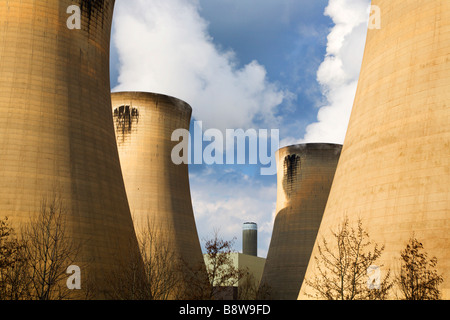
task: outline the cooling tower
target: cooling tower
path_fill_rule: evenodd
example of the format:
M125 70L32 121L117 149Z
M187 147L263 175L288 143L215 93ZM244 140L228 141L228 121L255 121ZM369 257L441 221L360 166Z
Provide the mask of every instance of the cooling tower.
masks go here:
M106 297L107 285L114 281L113 274L117 266L137 248L136 240L121 172L111 112L111 103L109 81L109 52L110 32L114 0L83 1L77 0L10 0L0 2L0 182L0 214L8 217L16 231L21 230L40 209L42 202L56 197L61 199L61 205L67 214L67 235L81 250L74 263L82 267L82 288L86 288L87 278L99 292L95 297ZM70 5L77 5L81 10L81 29L69 29L66 21L71 17L67 12Z
M242 232L243 240L243 254L254 256L257 256L257 224L252 222L246 222L243 226L243 234Z
M381 29L368 30L366 45L356 96L342 152L318 236L327 238L343 220L345 214L354 224L360 217L373 243L385 244L385 249L377 265L385 265L381 268L382 278L390 268L392 275L399 272L400 252L413 234L422 243L430 258L436 256L438 260L437 271L445 277L442 286L443 298L449 299L450 275L450 203L449 199L450 171L450 1L434 0L374 0L373 4L381 8ZM312 278L318 269L312 260L305 275ZM299 299L307 298L306 292L314 293L303 284ZM317 255L319 250L315 247L312 255Z
M131 92L112 93L112 104L120 159L127 193L136 231L141 241L147 239L150 232L157 246L167 249L176 257L181 259L190 267L197 268L204 265L203 258L193 213L191 199L187 164L175 165L171 158L172 149L180 142L171 140L172 134L177 129L189 129L192 110L188 104L178 99L169 96L153 93Z
M261 284L268 286L271 293L271 298L277 300L293 300L297 299L300 288L321 221L335 172L342 146L333 144L316 144L312 143L285 147L277 151L277 199L276 214L271 241L263 274Z

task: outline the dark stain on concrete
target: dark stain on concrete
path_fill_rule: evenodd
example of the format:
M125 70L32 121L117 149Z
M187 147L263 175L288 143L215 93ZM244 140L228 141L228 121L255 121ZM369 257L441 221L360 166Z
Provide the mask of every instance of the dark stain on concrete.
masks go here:
M285 192L287 196L290 197L293 190L296 189L297 177L298 172L301 170L301 160L300 156L296 154L288 155L284 158L284 168L283 187Z
M107 3L112 1L108 0L79 0L80 2L80 7L82 14L83 15L87 17L88 21L88 29L89 29L93 20L94 19L98 21L101 21L103 27L104 17L104 13L107 8L105 7L110 3Z
M121 137L123 142L128 135L133 131L133 126L139 122L139 110L128 105L124 105L115 109L113 114L114 120L116 127L116 131L117 135Z

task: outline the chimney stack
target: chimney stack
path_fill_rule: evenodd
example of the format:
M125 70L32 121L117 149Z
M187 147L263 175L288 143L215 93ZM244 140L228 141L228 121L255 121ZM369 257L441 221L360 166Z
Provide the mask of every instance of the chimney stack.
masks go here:
M257 224L253 222L245 222L243 225L243 254L254 256L257 256Z

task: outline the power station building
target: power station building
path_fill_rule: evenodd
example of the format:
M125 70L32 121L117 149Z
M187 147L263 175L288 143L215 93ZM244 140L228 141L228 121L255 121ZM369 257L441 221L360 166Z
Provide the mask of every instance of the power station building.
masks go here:
M345 141L317 239L330 235L347 215L351 223L361 218L372 242L386 246L379 262L382 274L399 271L400 254L413 234L422 244L429 257L437 257L437 271L444 277L444 282L440 287L443 299L448 299L450 292L450 214L449 188L450 184L450 9L450 1L434 0L373 0L372 4L381 8L381 29L369 29L357 91ZM318 268L312 258L305 277L312 277ZM307 298L306 293L314 293L303 283L299 298ZM317 242L312 255L318 255Z
M169 250L174 257L170 265L163 265L164 269L179 268L175 264L175 259L180 259L188 266L192 268L204 268L204 263L193 212L190 190L187 164L174 164L171 158L172 150L179 143L172 140L172 133L178 129L189 129L192 110L188 104L176 98L161 94L140 92L118 92L112 94L112 108L121 165L127 194L137 236L140 241L149 241L149 235L159 250ZM183 285L183 281L179 280L180 289Z
M217 265L218 261L214 258L204 253L204 260L210 276L214 273L218 274L216 279L210 279L214 286L219 287L214 290L214 300L249 300L260 299L260 296L266 295L270 293L262 289L258 291L266 259L257 256L257 235L258 231L256 222L244 222L242 230L242 252L229 252L227 257L229 262ZM241 273L241 278L237 279L233 277L228 278L229 274L227 268L233 268ZM227 282L223 284L220 280ZM222 278L223 274L227 275Z
M41 211L42 203L49 203L55 198L60 199L60 207L66 214L66 235L80 250L73 264L82 266L82 281L90 280L96 289L95 298L108 298L108 288L115 282L114 271L132 254L138 251L137 243L122 177L111 112L109 69L110 36L114 5L114 0L91 1L73 0L12 0L0 2L0 214L8 217L17 233ZM69 29L67 9L72 5L78 5L81 10L81 29ZM87 282L82 282L84 289Z
M281 300L296 300L301 286L320 225L341 151L342 146L334 144L312 143L284 147L277 151L277 194L276 215L274 223L272 236L261 282L261 286L265 285L270 289L270 299Z
M180 264L196 271L206 280L205 266L193 214L187 164L175 164L170 157L178 142L171 139L176 129L189 129L192 111L190 106L179 99L160 94L141 92L110 92L110 37L115 0L7 0L0 3L0 214L7 217L17 232L25 228L56 198L64 215L66 236L79 250L71 264L82 266L82 294L89 289L89 298L110 298L127 276L129 262L137 262L138 269L143 266L139 243L172 254L174 258L161 268L179 272ZM429 257L438 257L437 270L445 278L441 287L444 299L450 298L450 194L450 0L371 0L381 11L381 29L368 30L366 46L356 95L344 146L320 143L289 146L277 152L277 206L272 238L266 260L257 256L257 224L245 222L243 230L243 252L233 258L237 267L252 266L256 280L270 288L272 299L305 299L310 291L303 280L313 276L318 269L313 257L318 255L317 239L330 239L331 232L347 217L352 223L361 218L372 240L386 247L381 257L382 273L398 271L400 252L413 234L423 244ZM68 27L68 8L75 5L80 9L81 29ZM189 289L187 278L177 281L179 297Z

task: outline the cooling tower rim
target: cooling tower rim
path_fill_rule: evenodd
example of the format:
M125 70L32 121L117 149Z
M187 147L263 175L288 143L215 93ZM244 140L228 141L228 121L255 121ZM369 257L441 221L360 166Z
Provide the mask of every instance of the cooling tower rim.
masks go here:
M155 101L163 101L174 108L183 109L188 112L192 114L192 107L186 102L176 97L165 94L153 92L137 91L117 91L115 92L111 92L111 96L112 100L117 99L128 99L135 102L140 100L153 102ZM113 103L112 108L118 107Z
M296 144L283 147L277 150L277 154L282 153L280 152L286 151L286 153L293 152L297 152L295 151L301 152L307 150L330 150L341 151L343 146L342 144L328 143L305 143L303 144Z

